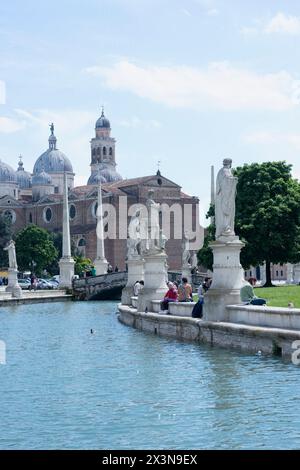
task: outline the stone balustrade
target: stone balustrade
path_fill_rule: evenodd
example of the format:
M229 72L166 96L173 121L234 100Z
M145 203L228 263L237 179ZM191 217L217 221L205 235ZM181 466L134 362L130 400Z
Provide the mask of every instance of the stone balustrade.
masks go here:
M241 305L226 305L227 320L228 322L241 324L252 325L263 327L267 327L297 330L300 330L300 309L292 308L269 307L265 306Z

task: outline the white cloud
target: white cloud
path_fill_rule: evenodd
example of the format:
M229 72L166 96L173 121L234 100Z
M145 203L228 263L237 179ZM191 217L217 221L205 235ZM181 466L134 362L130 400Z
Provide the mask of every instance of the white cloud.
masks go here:
M216 8L211 8L213 9L209 9L207 12L207 15L210 16L215 16L219 15L219 10Z
M200 68L185 66L141 66L127 60L122 60L111 66L96 66L85 69L88 74L99 78L110 89L131 92L140 97L149 99L171 107L184 108L190 108L200 110L211 107L216 109L231 110L287 110L295 105L292 99L296 82L291 75L285 71L276 73L260 74L246 69L235 67L228 63L212 63L204 68Z
M279 12L267 23L264 29L264 32L269 34L274 33L279 33L295 35L300 35L300 17L288 15L286 15L283 13Z
M190 17L193 15L186 9L183 9L181 10L184 15Z
M5 82L1 80L0 81L0 104L5 104L6 99L5 86Z
M0 116L0 133L13 133L18 131L22 129L26 126L26 122L18 120Z
M300 151L300 134L290 133L284 133L268 131L258 131L246 135L242 138L246 143L255 144L262 144L269 145L286 144L291 146Z
M253 36L257 34L273 34L277 33L289 35L300 35L300 17L289 15L279 12L274 16L266 22L264 19L258 19L254 20L253 25L244 27L240 29L241 33L246 36Z

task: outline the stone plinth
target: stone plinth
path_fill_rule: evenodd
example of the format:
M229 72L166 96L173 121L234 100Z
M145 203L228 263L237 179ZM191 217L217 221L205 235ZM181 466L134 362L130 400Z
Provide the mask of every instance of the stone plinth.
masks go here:
M12 296L18 298L22 297L22 290L18 282L18 280L17 273L18 273L17 269L12 268L8 268L8 284L5 290L7 292L13 293L12 294Z
M213 267L213 279L211 287L205 296L204 313L204 319L211 321L226 321L228 318L228 313L226 310L226 305L231 304L240 304L240 290L243 285L244 273L243 269L240 263L240 252L244 245L237 236L231 237L221 237L216 241L210 244L213 251L214 262Z
M108 264L107 260L104 258L96 258L94 262L94 266L96 271L96 275L102 275L107 274Z
M72 281L74 274L74 265L75 263L72 257L64 257L60 259L59 264L59 273L60 271L59 278L59 284L60 288L71 288L72 286Z
M131 305L132 303L131 297L133 296L133 287L136 281L144 280L144 260L138 256L138 257L127 260L128 272L128 278L127 283L125 287L122 292L121 304L125 305Z
M166 266L167 256L164 252L159 253L145 255L144 274L144 278L145 286L139 293L137 307L138 311L144 312L146 308L151 312L151 304L152 300L158 300L163 298L167 290L166 279L167 279Z

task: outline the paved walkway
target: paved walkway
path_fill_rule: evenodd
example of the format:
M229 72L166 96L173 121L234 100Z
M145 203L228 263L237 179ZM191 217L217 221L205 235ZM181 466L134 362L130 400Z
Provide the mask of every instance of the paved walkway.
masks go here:
M63 290L40 290L34 291L22 290L22 295L21 299L13 297L11 293L5 292L5 286L0 286L0 307L8 304L23 303L46 302L67 300L71 300L73 297L72 295L68 294Z

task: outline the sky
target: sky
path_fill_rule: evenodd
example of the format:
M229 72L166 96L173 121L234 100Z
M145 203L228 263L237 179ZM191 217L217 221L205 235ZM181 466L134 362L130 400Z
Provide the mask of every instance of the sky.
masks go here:
M106 116L110 119L113 137L117 139L116 155L118 172L125 178L156 174L159 161L161 174L181 185L185 193L200 197L200 219L204 225L210 198L210 169L213 164L216 172L222 165L223 158L232 158L233 166L272 160L285 160L293 165L293 176L300 177L300 2L296 0L87 0L52 0L47 2L12 0L0 3L0 159L17 169L18 155L22 154L25 169L31 171L36 160L48 147L49 123L54 122L58 146L72 161L76 185L86 184L90 171L90 140L94 135L94 126L104 104Z

